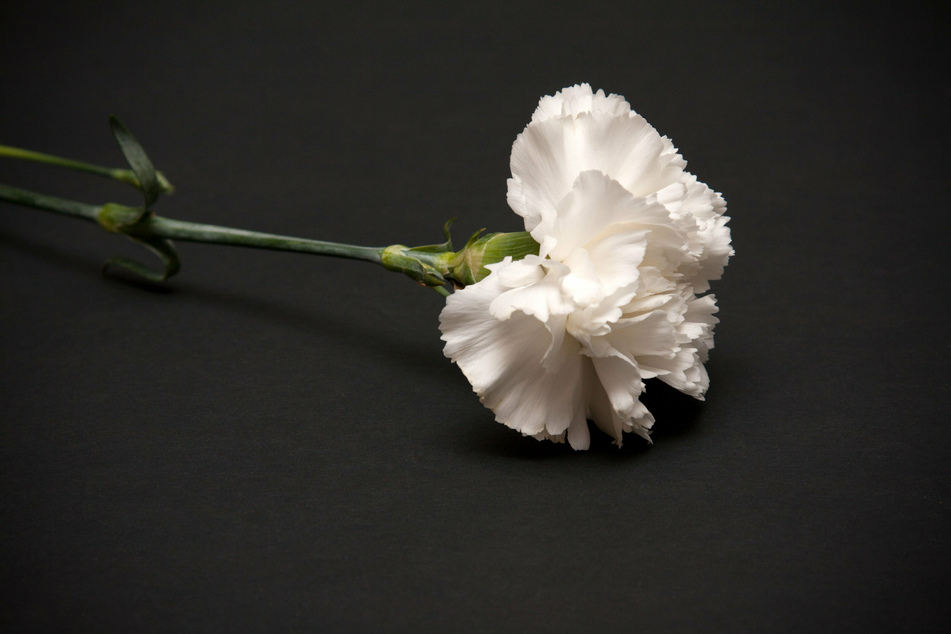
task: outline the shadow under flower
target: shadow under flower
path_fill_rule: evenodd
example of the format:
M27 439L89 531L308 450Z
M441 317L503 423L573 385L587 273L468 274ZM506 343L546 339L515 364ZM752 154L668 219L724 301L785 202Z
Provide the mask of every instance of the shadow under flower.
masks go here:
M494 421L490 410L485 410L485 417L459 424L466 428L465 449L469 451L474 449L484 453L509 458L533 460L577 458L579 454L566 443L540 442L530 437L526 437ZM650 437L655 444L667 444L695 433L702 418L704 404L656 380L649 380L641 400L655 416L656 420ZM635 434L625 434L623 446L617 447L610 436L600 432L590 420L591 443L587 453L613 460L624 460L631 459L651 451L654 446Z

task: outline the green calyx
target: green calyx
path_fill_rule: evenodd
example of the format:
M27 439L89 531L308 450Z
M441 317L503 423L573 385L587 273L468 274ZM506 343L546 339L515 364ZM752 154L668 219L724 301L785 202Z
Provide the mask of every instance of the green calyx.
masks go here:
M528 232L492 233L479 237L481 230L471 236L465 248L456 253L451 265L450 275L459 287L475 283L485 278L490 272L485 266L500 262L506 257L510 257L514 260L519 260L529 255L538 255L539 245Z
M490 272L485 266L500 262L507 256L517 261L531 254L538 255L539 245L527 232L493 233L480 236L483 230L476 231L469 239L465 247L457 252L453 250L449 229L453 221L449 220L444 227L447 240L443 243L412 248L401 245L391 245L382 251L382 264L387 269L405 274L421 285L440 289L449 281L457 289L484 279Z

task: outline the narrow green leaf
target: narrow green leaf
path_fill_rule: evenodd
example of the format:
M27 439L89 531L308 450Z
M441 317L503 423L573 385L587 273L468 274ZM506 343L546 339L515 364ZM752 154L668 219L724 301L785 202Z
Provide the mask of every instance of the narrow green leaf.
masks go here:
M156 171L151 161L140 144L124 125L114 116L110 115L109 121L113 133L125 157L139 182L139 186L145 198L145 208L148 209L157 199L164 189L157 176Z

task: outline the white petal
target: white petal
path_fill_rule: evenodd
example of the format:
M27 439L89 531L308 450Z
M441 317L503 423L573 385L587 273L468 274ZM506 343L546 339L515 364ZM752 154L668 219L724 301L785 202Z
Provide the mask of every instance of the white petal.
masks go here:
M639 400L639 396L643 391L643 383L636 366L625 360L617 357L591 359L595 381L589 381L590 389L588 395L588 413L600 430L614 437L616 444L621 445L623 432L632 431L649 440L649 431L654 421L652 416Z
M581 417L574 419L567 431L567 438L570 445L573 449L581 451L589 449L590 443L590 433L588 423L586 417Z
M578 248L571 252L564 262L571 272L561 282L561 289L565 297L571 300L573 308L596 305L603 297L602 286L597 270L584 249Z
M612 352L600 352L596 345L599 340L610 333L615 324L621 319L624 313L624 308L631 300L632 295L637 292L628 286L617 290L613 294L606 296L597 304L573 312L568 316L566 327L569 333L581 342L583 346L591 352L593 356L606 356Z
M514 311L504 322L490 315L489 305L507 290L498 281L498 275L491 274L479 283L468 286L449 297L440 317L446 356L458 364L485 405L494 411L498 421L527 435L561 436L575 420L584 419L584 404L582 396L582 358L579 345L573 338L561 336L559 345L553 349L555 338L545 323L520 311ZM550 360L547 368L542 364L547 356Z
M571 189L559 202L553 212L545 215L531 234L540 244L545 238L552 237L556 239L550 250L539 254L562 262L572 250L584 247L603 232L610 231L612 226L621 223L632 223L631 231L652 226L671 226L670 216L665 207L652 198L634 197L615 180L596 169L580 173Z
M675 222L688 237L688 259L682 262L678 271L695 286L696 292L704 292L709 289L709 281L720 278L729 258L734 253L730 243L730 230L726 225L729 218L723 215L726 209L726 205L721 195L711 189L691 174L685 172L680 183L670 185L658 193L658 200L667 208Z
M698 234L704 245L703 252L699 262L699 269L694 282L697 292L704 292L709 289L709 281L721 279L722 275L730 257L734 255L734 251L731 245L731 234L730 229L726 224L730 218L723 216L709 222L706 228Z
M611 345L628 359L640 363L641 358L647 356L659 356L672 355L676 345L676 332L668 317L668 313L664 310L658 309L645 314L623 319L615 327L607 338Z
M668 139L662 138L641 116L619 117L590 111L574 117L546 119L531 123L518 137L513 146L511 161L512 177L509 181L508 201L514 211L525 218L526 231L531 231L548 215L552 214L561 200L569 191L578 175L585 171L597 170L616 180L635 197L649 195L681 179L684 163Z
M624 98L618 95L605 96L604 90L599 90L594 94L589 84L585 83L564 89L551 96L542 97L537 108L532 117L533 122L562 117L571 117L587 112L595 112L617 116L630 116L631 112L630 106Z
M719 321L714 315L718 310L714 295L710 294L705 296L688 300L683 324L679 328L690 337L692 345L696 347L700 361L705 362L708 357L708 351L714 347L713 334L713 328Z
M508 259L492 267L492 274L485 279L496 278L493 283L499 285L500 293L490 303L489 312L495 319L506 320L516 311L535 316L540 322L548 322L552 315L568 315L574 307L561 291L562 280L569 274L569 268L561 264L547 260L542 260L536 256L528 256L524 261L512 262ZM523 285L513 286L514 281L527 281ZM510 275L510 271L516 272Z
M658 374L658 378L674 388L699 400L703 400L705 393L709 386L709 378L696 350L689 348L681 348L673 359L652 358L657 366L668 370Z
M619 225L612 231L604 232L588 244L588 252L602 285L603 294L610 295L619 289L635 284L640 276L639 267L646 253L649 231L632 229L630 225Z

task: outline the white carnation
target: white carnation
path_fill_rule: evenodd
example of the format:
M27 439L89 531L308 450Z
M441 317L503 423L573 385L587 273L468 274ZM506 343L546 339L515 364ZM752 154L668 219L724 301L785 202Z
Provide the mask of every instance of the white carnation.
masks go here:
M483 402L502 424L539 439L567 440L575 450L589 448L588 419L621 444L624 431L648 437L654 418L639 400L646 379L655 377L701 400L709 384L703 364L712 346L716 307L713 295L697 296L709 289L709 281L719 279L732 252L724 199L685 170L686 164L668 138L660 136L622 97L596 92L583 83L541 99L531 122L513 143L507 201L540 246L540 254L490 265L491 275L449 296L440 319L446 355L458 364Z

